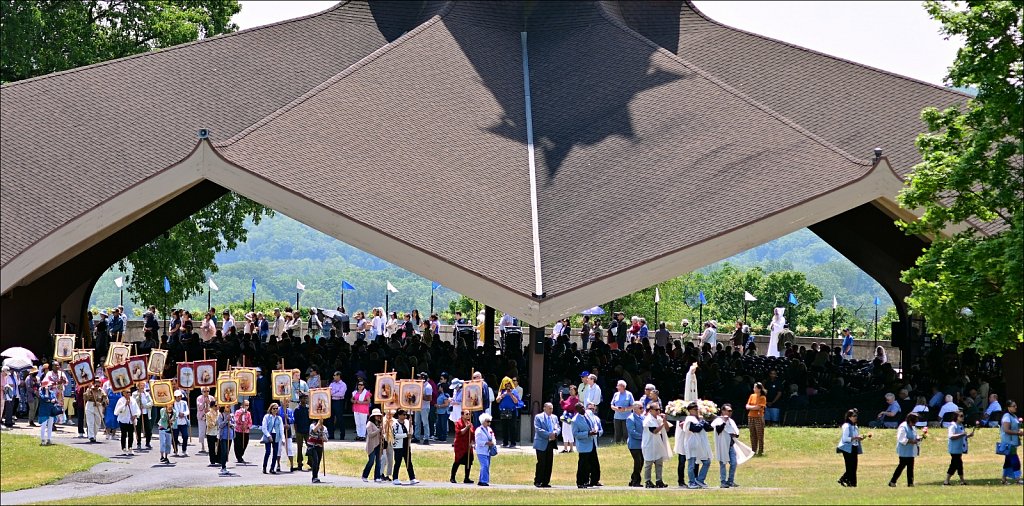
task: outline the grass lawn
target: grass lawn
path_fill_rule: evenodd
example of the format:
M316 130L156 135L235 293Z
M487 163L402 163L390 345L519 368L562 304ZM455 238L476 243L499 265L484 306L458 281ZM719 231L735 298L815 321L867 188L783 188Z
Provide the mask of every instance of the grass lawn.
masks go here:
M886 487L896 463L894 430L864 430L876 435L866 442L859 468L859 488L842 488L835 482L843 470L843 459L834 452L838 429L772 428L767 429L767 456L753 459L739 468L736 481L742 485L740 489L692 491L675 488L676 459L667 463L664 480L674 487L662 490L592 490L483 489L475 486L461 485L435 489L378 485L368 489L306 486L226 487L162 490L88 499L91 504L110 504L131 502L191 504L264 504L404 502L409 503L523 504L535 503L562 504L596 503L637 504L667 503L730 504L786 503L791 504L1022 504L1021 486L999 486L1002 458L993 453L998 434L995 429L982 429L971 442L971 452L964 459L970 487L940 487L949 459L943 430L933 429L933 435L942 435L925 441L916 464L916 488L906 488L904 476L898 489ZM532 455L499 454L492 462L491 483L531 485L535 460ZM606 485L625 486L631 470L631 460L624 445L607 445L601 448L602 482ZM448 481L452 453L414 450L414 463L419 480L444 482ZM359 450L329 451L327 466L331 473L358 477L366 458ZM556 454L552 483L556 486L574 486L576 454ZM707 483L718 486L717 462L713 462ZM744 428L742 438L748 439Z
M41 448L37 437L22 435L2 434L0 438L0 486L0 492L6 492L41 486L55 481L65 476L76 472L85 471L106 460L102 457L88 452L63 445Z

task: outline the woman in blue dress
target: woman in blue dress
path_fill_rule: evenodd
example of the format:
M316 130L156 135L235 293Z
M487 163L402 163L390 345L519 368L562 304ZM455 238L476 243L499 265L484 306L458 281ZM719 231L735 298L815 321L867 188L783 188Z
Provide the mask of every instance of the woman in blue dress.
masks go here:
M118 402L121 398L122 394L113 391L107 384L105 388L107 389L108 401L107 407L105 411L104 422L106 432L109 440L112 440L116 438L116 432L119 425L117 417L114 413L114 409Z

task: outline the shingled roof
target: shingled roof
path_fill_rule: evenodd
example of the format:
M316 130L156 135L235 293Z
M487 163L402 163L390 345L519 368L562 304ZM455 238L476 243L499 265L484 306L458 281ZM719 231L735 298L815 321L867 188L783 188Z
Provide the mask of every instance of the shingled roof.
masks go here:
M59 249L95 244L111 231L94 225L110 219L114 226L205 178L220 183L420 274L537 323L628 293L872 200L893 197L900 183L885 159L868 162L872 147L885 146L902 174L914 164L913 138L922 128L917 114L925 105L945 106L966 100L956 93L716 24L682 2L345 2L320 14L3 86L0 94L3 244L0 248L4 292L28 282L59 259ZM337 192L297 192L305 181L336 181ZM55 191L42 180L62 180L60 201L49 206ZM196 140L199 127L211 129L210 142Z

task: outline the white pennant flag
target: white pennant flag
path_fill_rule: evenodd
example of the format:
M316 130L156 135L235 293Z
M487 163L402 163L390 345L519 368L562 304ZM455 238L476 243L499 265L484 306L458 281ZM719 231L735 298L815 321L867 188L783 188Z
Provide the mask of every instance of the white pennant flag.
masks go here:
M833 299L832 308L835 309L838 307L838 304L836 296L834 294Z
M123 277L117 277L114 281L115 285L119 288L122 288L123 286Z
M757 301L757 298L747 291L745 291L744 294L744 300L748 302L755 301Z
M304 283L303 285L299 280L297 280L296 285L296 289L300 291L304 291L305 287Z
M391 281L387 281L387 285L386 288L389 292L396 293L399 291L389 282Z
M654 298L654 302L657 303L661 302L660 301L660 292L658 287L656 287Z
M219 287L214 281L211 276L209 279L208 277L208 285L211 290L215 291L219 291Z

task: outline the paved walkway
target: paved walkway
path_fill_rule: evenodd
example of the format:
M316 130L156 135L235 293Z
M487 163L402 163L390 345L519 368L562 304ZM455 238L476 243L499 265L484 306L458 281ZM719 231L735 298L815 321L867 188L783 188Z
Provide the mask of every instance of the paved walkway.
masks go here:
M53 484L32 489L3 493L3 504L22 504L44 500L76 499L99 495L116 494L167 488L252 485L310 485L311 473L301 472L266 475L262 474L262 462L264 447L258 443L258 434L251 442L243 458L253 464L235 464L233 450L228 465L230 476L219 476L219 467L210 467L207 455L197 455L198 439L192 436L189 446L189 458L171 458L171 465L159 464L158 436L154 433L153 450L144 451L130 457L120 455L120 441L102 439L93 444L77 437L77 428L73 426L58 426L54 434L54 442L95 453L111 460L84 472L72 474ZM365 483L358 477L359 470L346 469L347 476L337 475L338 470L328 469L332 474L322 478L322 486L361 487L392 487L391 483ZM414 451L436 453L438 458L451 459L451 443L436 443L431 445L414 445ZM346 449L365 449L365 443L350 441L331 441L327 443L327 450ZM38 436L38 428L28 428L27 424L19 423L17 428L4 433ZM470 487L443 482L422 482L414 486L431 488ZM532 447L522 447L515 449L501 449L502 454L517 453L533 455ZM492 484L492 488L535 490L533 486ZM632 488L607 486L603 489L638 491ZM556 486L552 489L576 489L568 486ZM48 448L39 448L40 455L44 457ZM286 457L282 464L287 466ZM573 466L576 459L571 457Z

